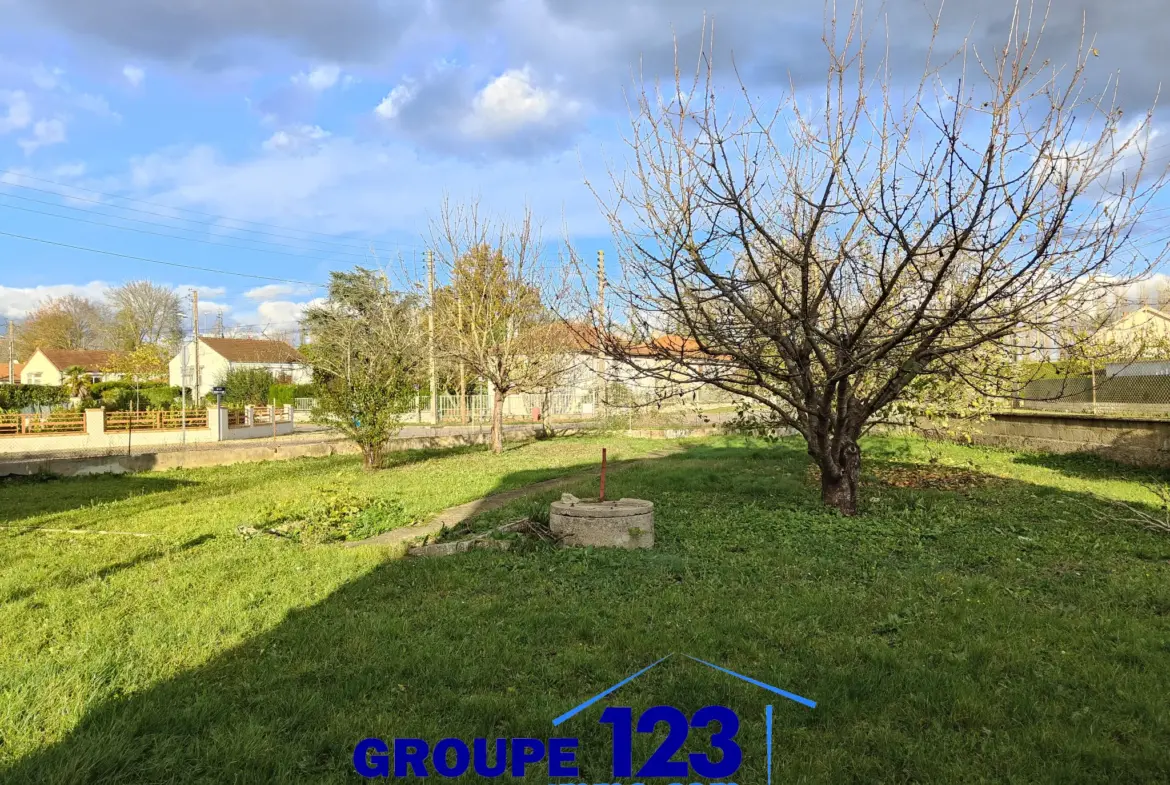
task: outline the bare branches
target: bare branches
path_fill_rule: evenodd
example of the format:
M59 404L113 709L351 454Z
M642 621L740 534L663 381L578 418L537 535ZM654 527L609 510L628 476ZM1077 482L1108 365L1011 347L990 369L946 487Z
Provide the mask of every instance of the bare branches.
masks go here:
M439 220L431 227L439 265L449 283L435 298L436 328L444 354L466 364L473 372L491 384L495 392L492 422L493 450L502 451L502 421L504 400L514 392L534 392L554 386L571 362L568 350L574 337L554 316L550 307L565 289L564 282L556 280L557 270L543 263L541 252L544 246L529 209L515 222L484 215L478 203L455 205L445 200Z
M959 371L963 378L1001 388L998 362L971 370L965 360L976 348L994 346L1014 358L1034 336L1068 336L1057 328L1073 319L1086 327L1085 305L1161 258L1144 259L1129 235L1166 173L1146 171L1150 115L1123 122L1114 89L1094 94L1085 82L1086 47L1064 68L1039 59L1038 48L1047 16L1018 5L1002 46L986 54L966 45L941 58L933 42L919 76L901 82L869 38L859 1L846 18L827 6L824 38L827 68L824 93L818 99L792 91L773 102L753 96L741 80L726 92L711 63L709 41L692 76L677 69L673 86L644 86L633 107L629 173L613 177L614 199L603 203L619 245L623 269L610 294L632 316L627 325L596 325L600 348L629 365L659 364L663 376L682 376L758 400L779 420L804 434L828 484L854 473L847 463L865 423L900 397L917 376ZM682 357L653 339L670 331L690 340L694 350Z

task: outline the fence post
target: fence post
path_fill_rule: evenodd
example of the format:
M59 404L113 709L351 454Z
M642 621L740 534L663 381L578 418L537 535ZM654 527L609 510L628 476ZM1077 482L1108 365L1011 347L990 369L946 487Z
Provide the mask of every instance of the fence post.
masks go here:
M284 407L285 416L288 423L292 425L294 421L294 407L290 404L285 404Z
M245 406L245 426L250 427L254 426L255 422L255 406L249 404Z
M217 405L217 406L207 408L208 420L208 426L211 432L212 441L223 441L226 437L229 426L228 420L229 414L228 409Z
M85 433L89 436L103 436L105 433L105 414L104 409L99 408L95 409L86 409L84 413L84 419Z

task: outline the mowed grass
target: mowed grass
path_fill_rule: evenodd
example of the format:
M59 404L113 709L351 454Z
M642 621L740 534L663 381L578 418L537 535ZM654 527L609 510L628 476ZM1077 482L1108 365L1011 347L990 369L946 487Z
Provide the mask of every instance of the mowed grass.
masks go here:
M353 459L330 459L148 475L0 485L0 524L131 531L158 536L55 535L18 529L0 532L0 780L15 782L355 782L349 755L362 737L581 737L581 782L608 782L608 730L599 724L600 703L554 730L552 718L663 656L675 656L607 699L610 705L730 706L740 713L744 761L735 782L765 783L763 711L775 704L774 782L1170 782L1170 538L1100 518L1101 497L1151 503L1126 469L1092 460L1020 455L892 439L867 442L863 515L847 520L822 509L801 446L726 439L686 443L682 452L614 472L607 493L655 501L657 548L638 552L534 549L405 561L382 549L303 545L261 536L244 542L234 530L275 495L310 494L327 485L400 500L404 524L495 490L517 487L592 464L603 441L620 462L670 445L610 438L560 439L513 448L501 459L477 452L399 456L382 473L362 473ZM682 657L694 656L818 701L812 711ZM483 524L512 518L534 506L529 498L492 513ZM634 760L645 760L654 739L639 737ZM550 782L546 772L533 767L525 782ZM687 749L703 750L705 735L695 731ZM596 493L595 479L574 491Z

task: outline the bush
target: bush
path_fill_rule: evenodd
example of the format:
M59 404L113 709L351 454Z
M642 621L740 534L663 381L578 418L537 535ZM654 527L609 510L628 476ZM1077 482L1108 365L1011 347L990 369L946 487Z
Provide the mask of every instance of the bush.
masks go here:
M278 406L287 405L293 405L296 398L315 398L317 394L317 387L312 384L278 384L270 385L268 393L268 401L274 401Z
M309 544L318 544L337 541L364 539L409 523L403 507L396 499L377 498L355 493L347 489L323 488L318 487L308 498L292 502L277 502L260 511L259 522L267 528L275 528L293 539Z
M90 394L95 400L101 398L106 391L113 390L135 390L135 383L130 380L118 380L114 381L105 381L94 384L89 387ZM171 389L168 382L144 381L137 385L139 391L150 389L155 389L164 388Z
M233 369L222 375L215 385L226 388L222 399L226 405L239 407L250 404L260 406L267 405L269 401L268 394L274 383L273 375L266 369L259 368L255 369ZM208 402L216 402L216 395L210 392L207 397Z
M18 411L31 406L52 406L66 403L69 399L69 391L64 387L59 387L44 385L1 385L0 390L0 411Z
M95 396L95 404L100 405L108 411L145 410L171 410L175 405L176 400L180 395L180 388L167 385L141 386L136 392L133 386L127 387L120 386L107 388L101 392L100 396Z

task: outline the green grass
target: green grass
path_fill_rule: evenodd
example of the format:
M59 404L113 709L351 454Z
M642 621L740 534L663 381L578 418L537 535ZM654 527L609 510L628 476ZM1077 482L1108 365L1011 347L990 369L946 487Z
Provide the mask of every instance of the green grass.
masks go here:
M342 782L356 780L348 756L364 736L580 736L583 783L608 781L599 705L554 731L551 718L668 653L677 655L607 701L635 707L729 705L741 713L744 760L737 783L763 783L763 705L776 704L775 782L1152 782L1170 778L1170 538L1098 519L1096 496L1149 502L1124 468L1085 459L1032 456L892 439L868 442L863 515L846 520L821 508L800 447L722 439L688 443L684 452L613 473L608 494L655 501L657 548L640 552L535 549L520 553L477 552L434 560L397 560L384 550L295 544L263 536L244 542L233 530L274 499L338 488L399 502L402 524L487 493L566 473L594 461L601 440L558 439L510 449L502 459L475 452L397 456L393 467L368 475L351 459L326 459L173 473L0 484L0 524L145 532L153 538L0 531L0 781L60 783L141 782ZM811 711L684 659L687 653L811 698L820 704ZM944 479L958 470L965 471L948 489L895 488L872 477ZM666 445L615 438L604 440L619 461ZM521 499L479 523L507 520L532 509L533 499ZM596 493L590 480L572 491Z

